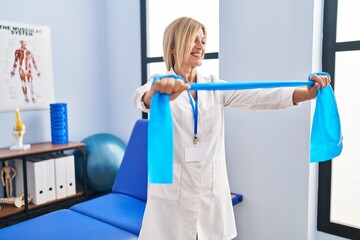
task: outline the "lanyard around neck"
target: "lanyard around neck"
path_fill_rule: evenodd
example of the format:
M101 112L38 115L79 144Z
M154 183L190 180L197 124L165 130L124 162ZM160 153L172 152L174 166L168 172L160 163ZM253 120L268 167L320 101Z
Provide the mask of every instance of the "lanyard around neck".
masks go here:
M192 97L189 89L188 91L187 91L191 107L192 107L194 122L194 133L193 140L194 144L197 144L198 140L198 134L197 136L198 130L198 92L199 91L195 90L195 98ZM153 77L153 83L152 83L154 86L155 81L167 77L169 77L182 80L183 82L184 80L181 76L174 74L169 74L167 75L157 75Z
M190 91L191 90L187 91L191 107L192 107L194 122L194 135L193 140L194 144L197 144L198 140L197 132L199 131L197 130L198 124L198 91L195 91L195 98L192 97Z

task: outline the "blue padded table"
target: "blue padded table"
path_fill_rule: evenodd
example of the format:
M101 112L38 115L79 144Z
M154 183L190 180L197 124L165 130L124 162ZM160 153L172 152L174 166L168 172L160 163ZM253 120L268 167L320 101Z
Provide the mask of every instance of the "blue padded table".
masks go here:
M122 194L114 193L110 193L103 196L74 205L70 209L74 211L85 215L106 223L129 232L134 234L139 235L146 203L142 201L132 197Z
M138 120L135 125L132 132L120 167L113 185L112 192L100 197L96 198L74 205L70 209L116 227L123 229L132 233L138 235L140 231L147 198L148 175L147 172L147 140L148 120Z
M3 240L79 240L83 239L90 240L97 240L101 239L112 240L135 240L138 238L136 235L89 217L79 213L67 209L65 210L60 210L29 220L1 229L0 230L0 239Z

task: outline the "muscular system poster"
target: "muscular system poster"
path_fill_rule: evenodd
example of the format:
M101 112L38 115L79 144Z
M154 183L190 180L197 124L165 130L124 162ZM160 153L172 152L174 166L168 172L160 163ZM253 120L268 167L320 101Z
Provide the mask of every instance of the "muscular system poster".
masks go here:
M17 106L22 110L26 110L49 109L49 103L54 102L54 88L52 62L51 39L51 32L49 26L42 26L11 22L0 20L0 112L15 111Z

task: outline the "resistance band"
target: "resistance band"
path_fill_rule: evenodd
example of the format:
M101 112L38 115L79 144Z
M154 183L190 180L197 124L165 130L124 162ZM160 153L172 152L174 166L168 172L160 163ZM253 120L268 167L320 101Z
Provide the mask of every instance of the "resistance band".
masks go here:
M156 92L152 98L150 106L150 117L148 129L148 170L150 183L167 184L171 184L173 180L173 126L170 105L170 95ZM320 162L329 160L340 155L342 148L342 137L340 121L335 97L332 89L329 84L326 88L320 88L317 95L316 104L312 125L310 143L310 162ZM234 90L264 88L310 86L314 86L314 81L310 80L311 74L306 81L258 82L242 82L220 83L198 83L190 84L190 90ZM160 75L154 77L153 84L156 80L169 77L183 80L183 78L177 75L172 74L170 75ZM321 72L316 75L324 75L328 73Z

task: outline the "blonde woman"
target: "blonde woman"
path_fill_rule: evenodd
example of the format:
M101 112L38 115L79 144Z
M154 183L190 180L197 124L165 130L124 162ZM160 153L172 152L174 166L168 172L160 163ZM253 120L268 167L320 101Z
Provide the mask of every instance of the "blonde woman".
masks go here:
M277 109L291 107L301 102L315 98L319 88L327 86L331 79L327 76L311 76L315 82L314 87L241 90L227 91L187 91L190 83L201 83L224 82L213 76L203 76L196 71L202 63L206 48L207 34L205 26L199 22L189 17L182 17L173 21L165 30L163 41L164 58L168 73L180 75L186 82L173 78L165 78L158 80L153 85L153 79L136 90L134 100L137 107L144 112L148 112L152 97L156 91L170 94L172 101L170 102L173 119L174 135L174 184L149 184L148 193L148 198L139 239L144 240L226 240L233 239L237 235L225 161L224 122L224 108L229 106L252 110Z

